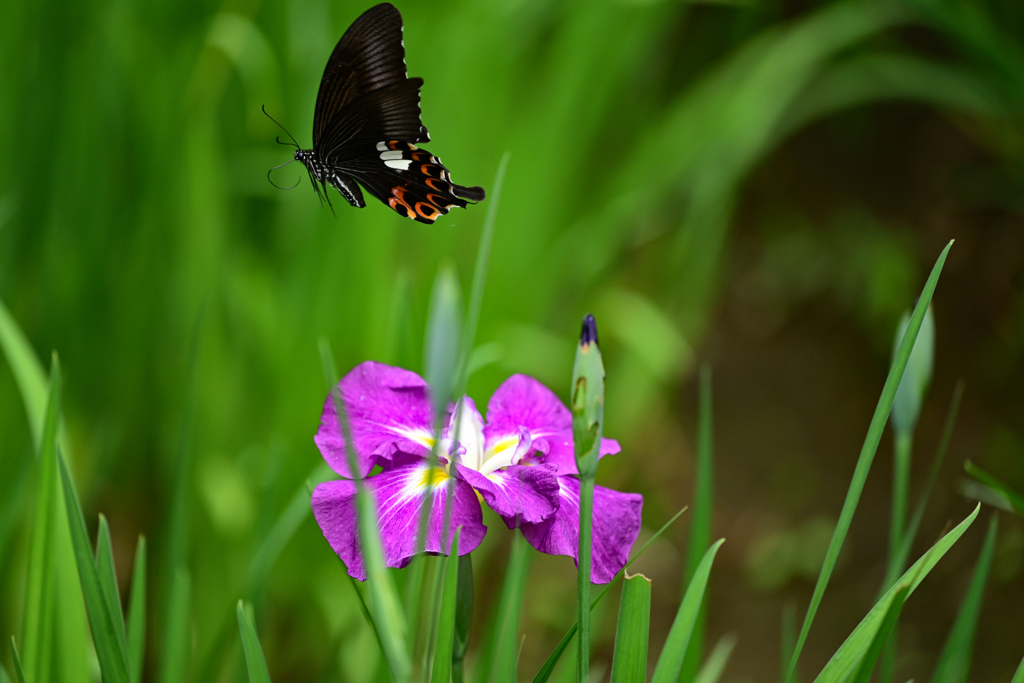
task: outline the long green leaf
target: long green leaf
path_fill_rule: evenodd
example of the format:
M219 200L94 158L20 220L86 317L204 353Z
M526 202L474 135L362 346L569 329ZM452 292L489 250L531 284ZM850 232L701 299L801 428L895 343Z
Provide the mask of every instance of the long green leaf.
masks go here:
M29 425L36 448L39 449L45 431L44 424L47 403L48 383L44 370L30 344L4 303L0 300L0 342L19 388L28 418ZM28 660L28 646L25 642L26 654L26 663Z
M131 589L128 608L127 641L130 679L134 683L140 683L145 647L147 575L147 549L145 536L140 534L137 544L133 567Z
M1022 659L1012 679L1011 678L1011 683L1024 683L1024 657Z
M509 558L506 564L504 583L492 626L489 646L482 663L480 670L486 674L482 679L493 683L514 683L517 679L518 658L517 653L519 625L529 561L528 545L521 533L514 534Z
M714 559L724 540L720 539L706 551L683 597L661 653L651 683L675 683L679 675L687 648L702 602Z
M642 555L645 550L671 526L688 508L684 506L654 534L641 547L595 598L591 603L591 612L630 566ZM545 683L549 679L562 655L574 638L578 628L578 623L574 623L556 646L534 678L532 683Z
M712 376L710 365L703 365L700 372L700 402L697 438L696 465L693 516L691 521L684 591L695 573L699 564L711 541L711 524L713 507L714 474ZM704 633L707 617L707 602L702 605L690 640L679 680L685 682L692 681L700 665L704 644Z
M94 562L83 512L71 478L63 459L56 453L59 466L68 518L78 571L97 655L105 683L129 683L126 653L117 635L117 627L111 618L98 572Z
M167 594L166 602L168 611L164 618L165 629L162 639L162 658L160 670L160 680L166 683L184 680L185 672L188 671L191 651L190 642L190 624L192 588L190 571L180 565L171 576L171 584Z
M464 676L463 668L466 655L468 651L471 634L474 603L474 583L472 559L472 553L468 553L459 557L458 568L458 579L456 605L455 630L452 661L453 662L452 677L453 683L462 683Z
M621 597L613 654L611 679L611 683L645 683L646 678L651 599L651 581L641 573L632 576L626 574Z
M355 475L356 496L360 546L371 596L371 611L378 636L383 646L383 653L393 679L399 683L407 681L411 672L411 662L406 643L406 626L405 617L390 574L386 570L377 523L376 508L372 494L367 489L361 477ZM325 379L332 388L331 392L344 440L350 471L354 474L358 473L351 431L344 403L336 387L338 380L333 353L326 338L321 338L319 345Z
M39 473L36 482L36 501L31 539L24 615L23 638L25 670L32 681L49 680L52 675L54 627L56 561L56 535L57 517L63 513L59 508L59 486L56 450L62 385L59 358L54 354L51 369L52 380L50 387L38 461Z
M998 529L998 516L993 513L972 579L953 626L941 653L931 683L964 683L968 679L976 629L995 548Z
M788 669L787 681L793 680L801 652L837 561L850 526L887 420L900 382L935 289L948 253L952 245L952 240L940 254L927 280L890 369L866 435L842 509L814 589Z
M251 608L239 600L236 607L236 611L250 683L270 683L271 679L265 658L254 626L247 612L247 607Z
M26 683L26 677L24 673L22 663L18 653L13 635L11 639L12 649L12 654L16 676L18 683Z
M898 581L873 607L835 653L815 680L815 683L841 683L852 674L866 652L883 622L884 618L898 591L905 584L909 585L909 596L950 548L970 526L976 518L980 510L980 504L967 518L946 534L900 577Z
M475 342L487 273L495 224L506 173L511 154L507 150L500 160L488 198L488 205L479 243L467 311L466 325L464 329L457 377L455 385L456 396L464 393L471 369L470 361Z
M437 633L432 660L433 664L430 679L432 683L449 683L451 677L458 589L458 550L461 531L461 526L455 532L444 570L444 586L439 617Z
M96 567L107 608L118 639L118 644L121 651L127 652L127 644L125 634L124 620L117 582L109 524L102 512L99 516L96 551Z
M694 683L717 683L722 675L737 641L736 636L728 633L720 639L695 677Z
M904 584L898 588L880 626L863 657L855 675L850 683L868 683L879 657L894 631L906 599L909 594L909 584Z
M11 678L3 664L0 664L0 683L11 683ZM20 678L18 682L20 683Z

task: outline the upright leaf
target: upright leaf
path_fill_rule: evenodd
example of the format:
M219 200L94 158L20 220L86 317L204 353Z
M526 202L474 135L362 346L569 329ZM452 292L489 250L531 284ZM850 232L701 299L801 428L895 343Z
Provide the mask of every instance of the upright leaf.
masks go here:
M998 530L998 516L993 514L972 579L955 621L941 653L931 683L963 683L967 681L971 662L975 634L983 600L984 592L992 562Z
M94 561L84 517L77 494L65 464L58 454L58 462L76 562L97 655L105 683L129 683L127 655L117 634L117 627L111 617L98 572Z
M132 582L128 608L127 641L129 665L129 672L132 683L137 683L141 681L142 666L145 647L146 619L147 565L146 540L144 535L140 534L137 544L132 575Z
M119 649L127 653L127 645L125 635L124 621L116 575L109 524L102 512L99 517L96 552L96 564L104 599L119 642Z
M892 588L882 596L835 653L815 680L815 683L841 683L851 675L869 648L898 592L904 584L909 584L908 597L912 593L949 549L958 540L974 521L980 509L980 504L967 518L947 533L904 573Z
M649 638L651 591L651 581L641 574L631 575L626 574L622 592L613 652L611 683L645 683L646 679L648 642Z
M236 607L236 614L240 630L246 664L250 683L271 683L268 667L254 626L247 612L247 606L250 610L252 606L248 606L240 599Z
M686 651L699 612L714 559L724 539L720 539L706 551L683 597L659 658L651 683L675 683L679 676Z
M927 280L888 374L864 441L839 518L831 540L802 625L788 670L787 681L793 681L801 652L837 561L850 526L894 400L896 392L908 362L915 341L938 282L939 276L953 242L951 241L942 251Z
M445 562L443 590L437 633L434 649L430 683L449 683L451 677L457 601L459 570L458 550L461 527L455 532L447 561Z
M850 683L868 683L881 653L894 632L905 601L909 593L909 584L904 584L898 587L879 628L862 658L856 673Z
M727 634L720 639L695 677L695 683L717 683L722 675L737 641L735 635Z
M26 679L18 652L16 646L13 636L11 640L12 648L12 657L14 662L14 666L18 683L26 683ZM6 672L3 673L6 677Z
M714 467L713 462L713 428L712 373L709 365L703 365L700 372L700 405L697 437L696 464L693 516L691 523L684 590L692 578L711 541L711 524L713 508ZM707 604L703 603L689 643L680 678L684 682L692 681L699 667L703 651L704 633L707 616Z
M491 630L490 642L480 667L485 676L480 679L495 683L515 683L518 663L517 655L519 624L528 569L528 545L521 533L515 533L513 537L510 555L505 568L505 578Z

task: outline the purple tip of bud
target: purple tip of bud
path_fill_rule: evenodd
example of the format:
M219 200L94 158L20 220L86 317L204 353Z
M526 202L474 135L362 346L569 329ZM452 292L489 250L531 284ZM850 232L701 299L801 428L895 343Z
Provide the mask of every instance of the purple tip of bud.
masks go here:
M587 314L584 318L580 338L580 345L583 346L593 343L598 344L598 335L596 322L592 314Z

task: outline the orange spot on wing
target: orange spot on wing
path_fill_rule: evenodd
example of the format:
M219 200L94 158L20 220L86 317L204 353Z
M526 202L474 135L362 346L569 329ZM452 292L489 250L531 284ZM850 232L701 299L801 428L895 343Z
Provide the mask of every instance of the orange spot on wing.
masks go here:
M434 221L441 215L440 209L426 202L416 202L416 211L423 219Z
M441 180L429 177L423 182L429 187L437 192L446 193L450 191L450 186L442 181Z
M413 218L415 212L411 206L405 201L405 196L408 190L403 186L395 186L392 190L393 197L389 198L388 203L391 208L404 217Z

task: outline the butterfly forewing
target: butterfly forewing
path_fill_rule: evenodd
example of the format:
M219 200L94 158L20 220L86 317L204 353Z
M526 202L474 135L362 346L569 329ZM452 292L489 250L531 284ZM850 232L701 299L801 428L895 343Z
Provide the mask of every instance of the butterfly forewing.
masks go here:
M314 117L313 141L315 150L334 118L343 108L372 92L407 80L402 35L403 31L401 13L393 6L385 2L364 12L347 30L333 51L326 65L318 93ZM419 113L417 105L417 141L429 139L426 130L419 123Z

